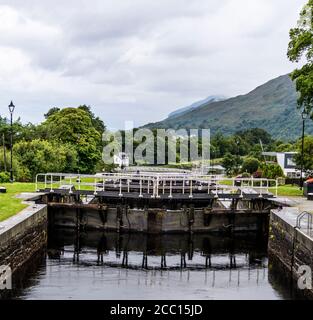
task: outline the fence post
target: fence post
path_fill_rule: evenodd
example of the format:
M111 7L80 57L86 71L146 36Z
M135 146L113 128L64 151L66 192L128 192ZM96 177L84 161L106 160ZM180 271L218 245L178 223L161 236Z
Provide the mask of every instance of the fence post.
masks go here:
M122 191L122 180L120 177L119 184L119 196L122 197L123 196Z
M36 192L40 191L38 189L38 174L36 175L35 184L35 188Z
M51 179L50 184L51 182L50 187L50 192L53 192L53 175L51 175Z
M169 198L172 198L172 178L170 178L170 191Z
M190 182L190 193L189 198L193 198L193 189L192 191L193 187L193 182L191 177Z
M143 197L142 190L142 179L140 176L139 180L140 178L140 192L139 197Z
M165 193L165 181L166 181L164 177L162 181L163 187L162 185L163 191L163 196Z
M157 176L156 187L156 198L160 198L159 193L159 176Z
M94 195L97 195L97 181L95 177L94 182Z

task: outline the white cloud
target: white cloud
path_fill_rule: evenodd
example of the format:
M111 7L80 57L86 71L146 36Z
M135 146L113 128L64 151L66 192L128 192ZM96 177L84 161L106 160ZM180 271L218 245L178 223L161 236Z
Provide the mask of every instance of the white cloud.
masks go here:
M46 110L53 106L74 106L85 103L93 106L96 113L111 127L122 127L125 120L134 120L137 125L159 120L175 109L214 94L230 96L245 93L269 79L291 71L294 67L286 58L289 28L295 25L304 0L201 0L197 1L181 0L149 0L75 0L62 1L16 0L0 1L0 60L1 114L7 113L6 105L12 98L17 106L16 113L25 121L40 121Z

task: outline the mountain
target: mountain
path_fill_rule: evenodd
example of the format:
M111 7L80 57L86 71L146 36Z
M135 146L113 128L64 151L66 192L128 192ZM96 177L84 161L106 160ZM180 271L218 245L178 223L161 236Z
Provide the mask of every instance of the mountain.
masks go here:
M284 140L283 141L300 138L302 131L302 121L300 112L297 108L297 94L294 83L290 79L289 75L283 75L268 82L262 85L245 95L242 95L222 101L212 102L209 101L199 105L191 111L187 111L159 122L147 124L145 128L162 128L183 129L209 128L212 134L219 132L226 134L232 134L237 131L252 128L262 128L269 132L274 138ZM313 134L313 125L311 120L307 120L306 133Z
M175 116L181 115L189 111L191 111L202 105L225 100L226 98L222 96L210 96L205 99L197 102L196 102L189 106L181 108L173 112L168 115L168 118L177 117Z

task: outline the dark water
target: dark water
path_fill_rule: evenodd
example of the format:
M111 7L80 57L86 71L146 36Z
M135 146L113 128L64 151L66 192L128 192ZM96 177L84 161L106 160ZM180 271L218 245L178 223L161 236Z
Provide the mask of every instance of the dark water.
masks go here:
M94 232L82 233L66 230L54 230L49 232L48 249L14 282L16 298L23 299L288 299L293 298L289 287L277 280L273 272L269 276L266 239L260 239L255 235L248 235L234 237L207 235L172 235L152 236Z

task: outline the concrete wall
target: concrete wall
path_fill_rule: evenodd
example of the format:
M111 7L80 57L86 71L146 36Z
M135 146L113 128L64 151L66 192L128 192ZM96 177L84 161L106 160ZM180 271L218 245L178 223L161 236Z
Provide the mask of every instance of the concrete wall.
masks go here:
M46 245L47 235L47 205L32 205L18 214L0 223L0 265L9 265L11 268L13 273L25 264L32 256Z
M282 269L286 270L286 276L288 276L296 283L300 276L298 273L299 267L305 265L309 266L313 271L313 238L306 233L305 226L305 221L303 224L303 230L296 228L296 220L299 213L297 208L285 208L282 210L272 210L270 217L269 250L270 266L271 264L271 256L277 264L277 260L281 265ZM313 290L304 290L303 294L313 299Z

